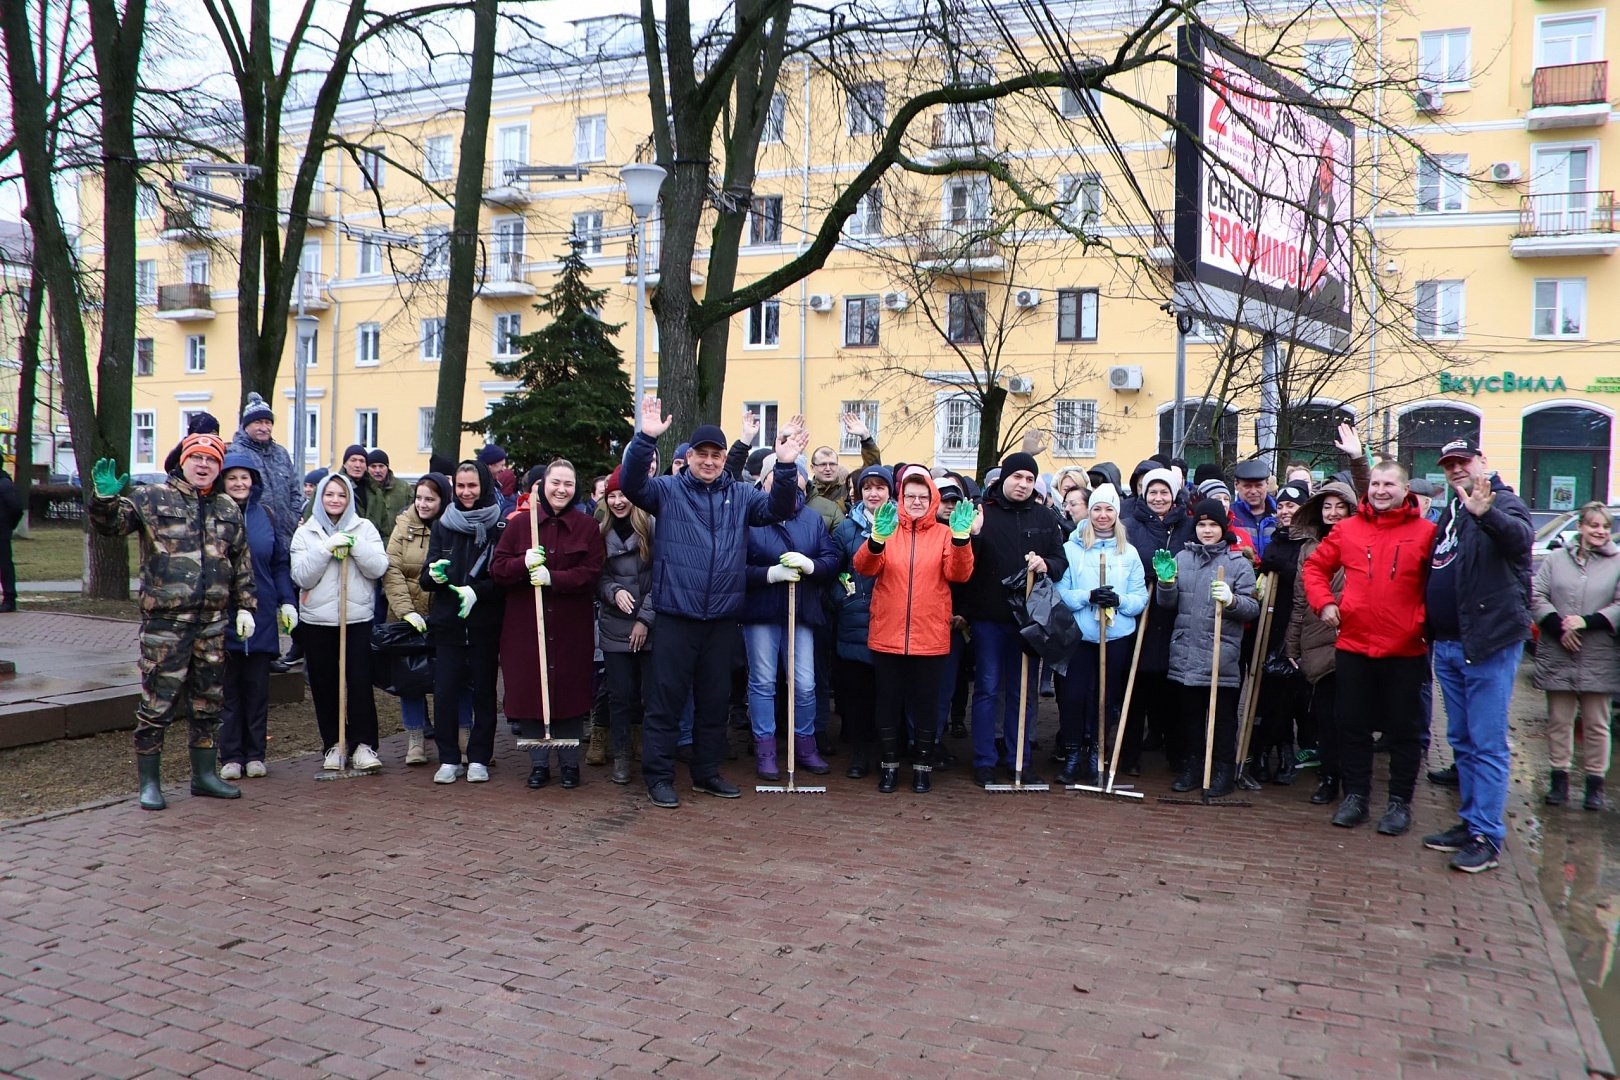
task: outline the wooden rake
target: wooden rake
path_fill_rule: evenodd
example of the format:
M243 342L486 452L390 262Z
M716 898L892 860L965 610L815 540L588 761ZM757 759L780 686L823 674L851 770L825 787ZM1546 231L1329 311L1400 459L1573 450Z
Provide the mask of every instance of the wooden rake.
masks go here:
M1073 784L1066 785L1066 789L1100 797L1127 800L1143 800L1143 794L1129 790L1130 785L1115 789L1113 782L1123 739L1126 713L1123 708L1117 725L1112 755L1106 757L1102 764L1107 771L1107 783L1102 786ZM1098 743L1106 748L1107 684L1107 632L1112 620L1112 609L1099 609L1098 710ZM1133 651L1132 669L1127 681L1125 708L1128 708L1130 691L1134 684L1135 666L1140 654L1142 629L1146 626L1143 619ZM1098 553L1098 587L1107 587L1106 553Z
M338 731L336 747L340 756L340 768L336 770L322 770L313 778L318 781L330 781L380 775L380 770L363 771L352 768L347 749L347 660L348 646L347 623L348 571L347 558L352 555L352 551L346 553L345 558L337 560L340 574L339 584L338 657Z
M795 727L796 713L795 645L797 622L797 582L790 582L788 594L786 661L787 672L786 679L787 711L789 731L786 739L787 751L786 784L755 784L756 793L775 794L826 794L828 789L821 785L797 785L795 779L796 764Z
M543 586L533 586L533 598L537 630L537 660L541 687L542 737L538 739L520 737L514 742L518 749L539 749L555 747L561 749L578 748L580 739L554 737L551 728L551 699L549 691L549 670L547 654L547 637L544 610ZM539 518L542 493L542 481L536 483L531 490L530 517L531 544L534 550L540 550Z
M1017 793L1029 791L1049 791L1049 785L1043 782L1025 784L1022 777L1025 753L1026 714L1028 697L1029 656L1020 643L1019 705L1016 731L1017 745L1015 755L1014 780L1012 784L996 783L986 784L983 791L997 793ZM1026 601L1032 593L1034 578L1034 569L1026 569L1026 576L1024 594Z

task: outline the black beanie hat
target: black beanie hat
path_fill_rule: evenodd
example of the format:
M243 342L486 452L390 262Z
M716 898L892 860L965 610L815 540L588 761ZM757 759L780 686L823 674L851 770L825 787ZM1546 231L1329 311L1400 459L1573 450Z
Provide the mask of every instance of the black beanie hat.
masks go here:
M1220 525L1226 531L1230 526L1230 516L1226 506L1217 499L1205 498L1197 501L1191 508L1190 515L1195 525L1204 520L1210 520Z
M192 414L188 421L187 434L220 434L220 424L217 418L210 413L205 411Z
M352 444L346 448L339 460L340 465L347 462L350 458L358 455L363 458L367 457L367 451L364 446L357 444Z
M381 448L371 450L366 456L368 466L380 464L386 467L390 464L388 456Z
M1192 483L1194 487L1208 480L1220 480L1224 482L1224 476L1219 466L1212 463L1203 463L1196 467L1193 474Z
M1020 451L1007 454L1001 465L1001 477L1005 478L1015 472L1023 471L1030 473L1032 477L1038 478L1040 474L1040 469L1033 455Z

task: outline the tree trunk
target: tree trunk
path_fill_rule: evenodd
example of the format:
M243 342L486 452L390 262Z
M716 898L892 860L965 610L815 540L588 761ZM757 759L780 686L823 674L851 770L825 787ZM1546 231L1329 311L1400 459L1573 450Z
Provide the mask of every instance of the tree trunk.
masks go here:
M998 466L1002 458L1000 439L1002 415L1007 396L1006 388L992 382L982 395L979 419L979 436L977 470L977 479L982 480L989 470Z
M40 346L43 334L43 313L45 298L44 280L36 262L31 268L21 335L18 344L18 362L19 378L17 414L15 422L16 446L14 461L14 480L25 511L16 535L27 536L29 524L27 510L32 483L34 417L37 404L37 381L40 364Z
M467 377L472 307L477 284L477 264L480 251L478 233L497 34L496 0L473 0L474 32L469 80L464 107L446 294L446 320L442 358L439 369L432 436L433 454L452 462L459 460L463 434L462 415Z

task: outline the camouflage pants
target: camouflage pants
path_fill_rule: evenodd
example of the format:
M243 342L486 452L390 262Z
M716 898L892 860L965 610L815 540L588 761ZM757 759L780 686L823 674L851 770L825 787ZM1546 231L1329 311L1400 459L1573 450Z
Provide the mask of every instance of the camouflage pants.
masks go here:
M162 749L166 729L175 718L184 717L188 724L188 747L211 748L223 704L224 654L226 619L218 618L206 623L188 623L153 619L143 624L140 641L142 694L134 737L135 752L139 755L157 754Z

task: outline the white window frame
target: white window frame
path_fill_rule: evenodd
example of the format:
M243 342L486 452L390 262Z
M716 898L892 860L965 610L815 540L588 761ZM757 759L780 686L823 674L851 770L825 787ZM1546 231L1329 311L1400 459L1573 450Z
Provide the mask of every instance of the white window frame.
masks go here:
M1098 402L1094 399L1059 399L1053 402L1053 453L1057 456L1074 458L1095 456L1098 430Z
M134 376L139 377L149 377L155 375L155 340L151 337L137 337L135 341L134 360ZM142 363L143 343L146 361L146 369L142 371Z
M782 242L783 212L784 201L781 195L753 196L748 213L746 238L748 246L779 246ZM769 212L774 207L774 215Z
M211 259L207 252L194 252L186 254L184 264L184 283L209 286L211 274Z
M1093 88L1088 88L1082 93L1069 86L1065 86L1060 90L1059 109L1061 115L1067 118L1085 118L1087 114L1082 104L1082 99L1089 99L1094 114L1100 114L1103 106L1103 96L1100 90Z
M1340 98L1348 95L1354 63L1354 44L1352 39L1347 37L1306 40L1301 49L1301 66L1307 88L1321 97Z
M316 327L315 331L310 338L306 350L305 361L306 367L311 368L318 366L319 354L319 327ZM294 348L298 347L295 339Z
M944 466L971 467L977 465L978 455L980 402L975 396L960 387L939 390L935 397L935 462ZM954 441L950 436L953 424L958 426L960 438ZM953 420L953 413L961 414Z
M368 448L374 448L380 445L379 430L379 413L377 408L360 408L355 410L355 435L354 442Z
M1601 10L1586 10L1536 16L1534 32L1534 67L1556 66L1549 63L1545 50L1546 26L1564 23L1572 23L1588 20L1593 23L1593 44L1592 55L1588 61L1569 61L1574 62L1592 62L1604 58L1605 24L1605 13Z
M383 272L383 245L377 240L367 237L363 237L357 241L357 277L367 277L380 276Z
M768 104L766 116L761 131L761 144L782 144L785 139L785 131L787 98L785 93L778 92L773 94Z
M446 319L442 317L430 317L419 320L419 358L425 362L440 362L443 358L445 327Z
M157 264L155 259L139 259L136 264L135 283L135 297L137 305L148 306L156 304L158 293Z
M846 130L850 136L879 134L886 125L886 83L882 80L871 80L850 85L846 97Z
M881 296L874 294L845 297L842 325L842 343L844 348L871 348L879 346L881 339ZM858 308L860 313L860 331L851 339L851 318ZM870 340L865 340L868 328L870 331Z
M446 134L429 136L424 142L422 171L425 181L439 181L451 179L455 176L454 162L455 142L454 136Z
M1061 182L1060 196L1062 220L1072 228L1096 228L1102 221L1106 207L1106 198L1100 175L1094 173L1066 175Z
M1057 290L1057 316L1056 327L1057 341L1062 344L1095 343L1098 339L1100 316L1100 290L1096 287L1076 287ZM1072 318L1074 323L1074 336L1064 336L1065 306L1073 302ZM1090 317L1090 335L1086 334L1088 305Z
M1417 337L1426 340L1457 340L1465 335L1465 281L1458 279L1434 279L1416 282L1414 300L1414 331Z
M187 335L186 342L186 375L206 374L206 335L200 334Z
M1445 92L1461 92L1471 89L1471 31L1467 27L1424 31L1419 36L1418 50L1419 66L1419 83L1422 89Z
M381 331L381 324L376 322L365 322L357 324L355 338L356 344L355 367L374 367L380 365Z
M1212 344L1218 344L1226 341L1227 333L1223 326L1216 322L1195 318L1191 319L1192 325L1186 335L1187 343Z
M571 237L582 255L593 256L602 254L603 248L604 214L603 210L591 210L572 213Z
M321 459L321 421L320 406L316 404L306 404L305 443L304 457L306 466L318 463Z
M778 349L780 345L780 299L773 298L762 301L748 309L744 314L746 328L744 349Z
M744 413L756 413L760 420L759 429L749 446L754 449L774 447L777 433L779 414L779 406L777 401L755 401L744 403Z
M505 312L494 315L494 321L492 343L492 355L504 358L520 355L514 346L515 339L523 334L521 312Z
M161 210L161 204L159 194L156 188L148 184L139 184L137 188L135 214L138 220L148 220L157 218Z
M423 227L422 238L421 274L428 277L445 277L449 271L450 253L449 249L450 233L449 227L444 225L430 225Z
M369 190L378 191L385 184L386 170L386 160L380 148L362 148L359 155L362 181Z
M157 427L155 410L133 410L132 415L130 462L133 471L155 471L158 463L157 452ZM143 456L141 443L143 431L147 440L146 452Z
M879 184L874 186L861 196L854 213L845 224L844 232L847 237L858 239L870 239L883 237L883 187Z
M1581 340L1588 337L1589 302L1590 295L1586 278L1539 278L1534 280L1532 287L1532 315L1531 338L1539 340ZM1580 326L1574 333L1559 331L1557 319L1564 307L1565 291L1577 288L1580 292ZM1543 285L1555 286L1554 301L1550 308L1555 319L1552 333L1537 333L1536 322L1539 312L1546 309L1538 303L1538 295Z
M432 453L432 429L434 425L436 410L434 406L420 406L418 410L418 432L417 449L419 453Z
M606 114L591 114L576 117L574 136L574 163L606 162L607 120Z
M988 295L984 289L955 291L947 294L946 321L945 331L947 340L953 344L983 345L989 332L988 321ZM969 316L976 308L978 316L976 323L977 336L968 336Z
M871 437L875 440L879 439L880 402L876 400L846 400L841 403L840 416L852 412L860 415L866 426ZM840 427L840 440L838 451L840 455L855 455L861 452L860 440Z
M1466 213L1468 209L1468 154L1426 154L1420 156L1417 171L1417 194L1414 203L1414 214L1433 215ZM1434 204L1432 208L1425 207L1426 190L1432 191Z

